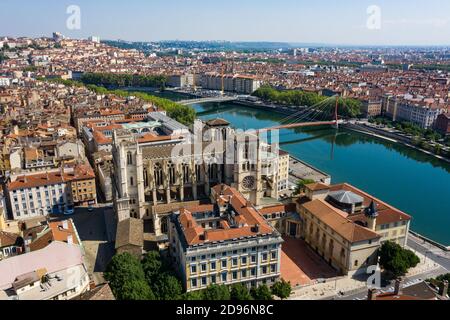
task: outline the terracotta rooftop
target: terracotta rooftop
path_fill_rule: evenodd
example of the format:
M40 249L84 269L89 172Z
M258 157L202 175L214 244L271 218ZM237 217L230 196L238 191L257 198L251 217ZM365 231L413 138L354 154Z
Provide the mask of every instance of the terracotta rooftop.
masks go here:
M381 236L367 228L361 226L348 219L346 213L332 206L325 201L320 199L317 199L303 204L304 208L323 223L345 239L350 242L356 242L380 238Z
M80 165L74 168L73 172L66 172L57 171L27 175L20 176L14 181L9 182L7 185L9 191L43 186L47 185L58 184L64 182L89 179L95 179L95 174L92 168L88 165Z
M322 183L313 183L305 185L305 188L310 189L308 190L314 191L329 190L330 188L331 187L327 185Z
M16 244L18 240L19 236L19 235L12 233L1 231L0 232L0 248L5 247L12 246Z
M52 222L49 222L47 226L49 228L42 230L44 234L36 234L37 238L30 243L30 250L33 251L39 250L45 248L50 243L54 241L69 243L69 239L72 238L71 244L80 244L76 232L75 228L71 219L68 220Z
M258 211L234 188L224 185L218 185L213 188L213 192L216 196L216 200L219 205L229 205L235 213L234 220L236 224L236 228L230 228L230 223L225 219L220 219L220 228L207 230L198 224L192 213L196 213L213 209L212 205L185 208L181 210L178 220L182 227L185 239L189 246L203 243L223 241L237 239L244 237L252 237L265 234L271 234L276 231L269 225Z

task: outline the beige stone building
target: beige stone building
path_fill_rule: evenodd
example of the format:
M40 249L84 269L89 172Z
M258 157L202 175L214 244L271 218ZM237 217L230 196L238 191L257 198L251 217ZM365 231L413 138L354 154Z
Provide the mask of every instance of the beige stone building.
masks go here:
M305 195L297 200L297 207L298 217L289 217L286 223L286 233L303 239L332 266L344 274L353 274L367 271L367 267L377 264L377 252L382 242L389 240L397 242L402 246L406 245L409 228L410 216L387 204L348 184L329 186L319 183L315 183L306 186Z
M210 204L188 206L171 215L169 232L170 248L170 253L174 263L178 268L184 287L188 291L203 289L212 284L232 285L239 282L249 287L255 287L261 284L272 284L279 279L281 270L281 245L283 241L281 234L262 217L259 211L234 188L224 185L218 185L211 189Z

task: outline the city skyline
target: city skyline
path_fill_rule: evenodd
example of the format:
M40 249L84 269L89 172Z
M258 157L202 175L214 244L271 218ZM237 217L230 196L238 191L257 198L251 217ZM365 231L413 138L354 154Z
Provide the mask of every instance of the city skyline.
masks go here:
M438 0L422 1L363 1L347 0L339 4L321 0L314 3L300 0L260 1L249 0L244 2L232 1L211 3L203 0L198 0L188 3L177 1L168 2L160 1L145 2L140 0L133 0L126 3L109 3L103 0L90 3L84 0L74 1L59 1L55 4L48 0L33 2L27 0L15 1L6 0L2 5L4 9L0 14L1 36L50 36L52 32L58 31L71 38L86 38L93 35L106 39L120 39L131 41L189 40L200 41L213 40L257 42L261 41L276 42L363 46L424 46L449 45L450 21L443 13L450 9L450 3ZM71 18L74 11L66 11L71 5L80 8L79 27L71 30L67 26L67 20ZM50 15L54 19L45 19Z

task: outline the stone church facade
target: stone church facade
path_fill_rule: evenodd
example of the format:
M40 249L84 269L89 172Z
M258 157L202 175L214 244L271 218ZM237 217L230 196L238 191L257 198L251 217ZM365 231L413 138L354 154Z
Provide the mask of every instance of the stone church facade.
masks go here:
M206 123L201 141L190 139L158 145L138 143L135 135L124 130L114 131L113 144L113 183L114 205L118 221L130 218L143 219L150 230L157 237L163 237L167 232L169 214L187 205L200 204L209 197L211 188L218 184L227 184L237 189L247 199L256 206L260 206L265 199L278 200L279 153L277 145L270 145L261 141L256 134L238 134L225 123L217 119Z

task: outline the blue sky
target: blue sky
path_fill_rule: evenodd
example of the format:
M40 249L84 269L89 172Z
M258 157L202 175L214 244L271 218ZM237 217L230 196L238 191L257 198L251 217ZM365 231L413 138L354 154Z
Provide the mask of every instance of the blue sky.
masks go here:
M135 41L174 40L220 40L243 41L273 41L315 43L377 45L450 45L450 0L315 0L311 1L299 0L140 0L117 1L111 0L0 0L0 35L11 36L48 36L54 31L59 31L68 37L81 38L97 35L104 39L121 39ZM68 5L78 5L81 10L81 30L67 30L66 21L69 16L66 12ZM381 29L367 29L367 8L372 5L377 5L381 10Z

